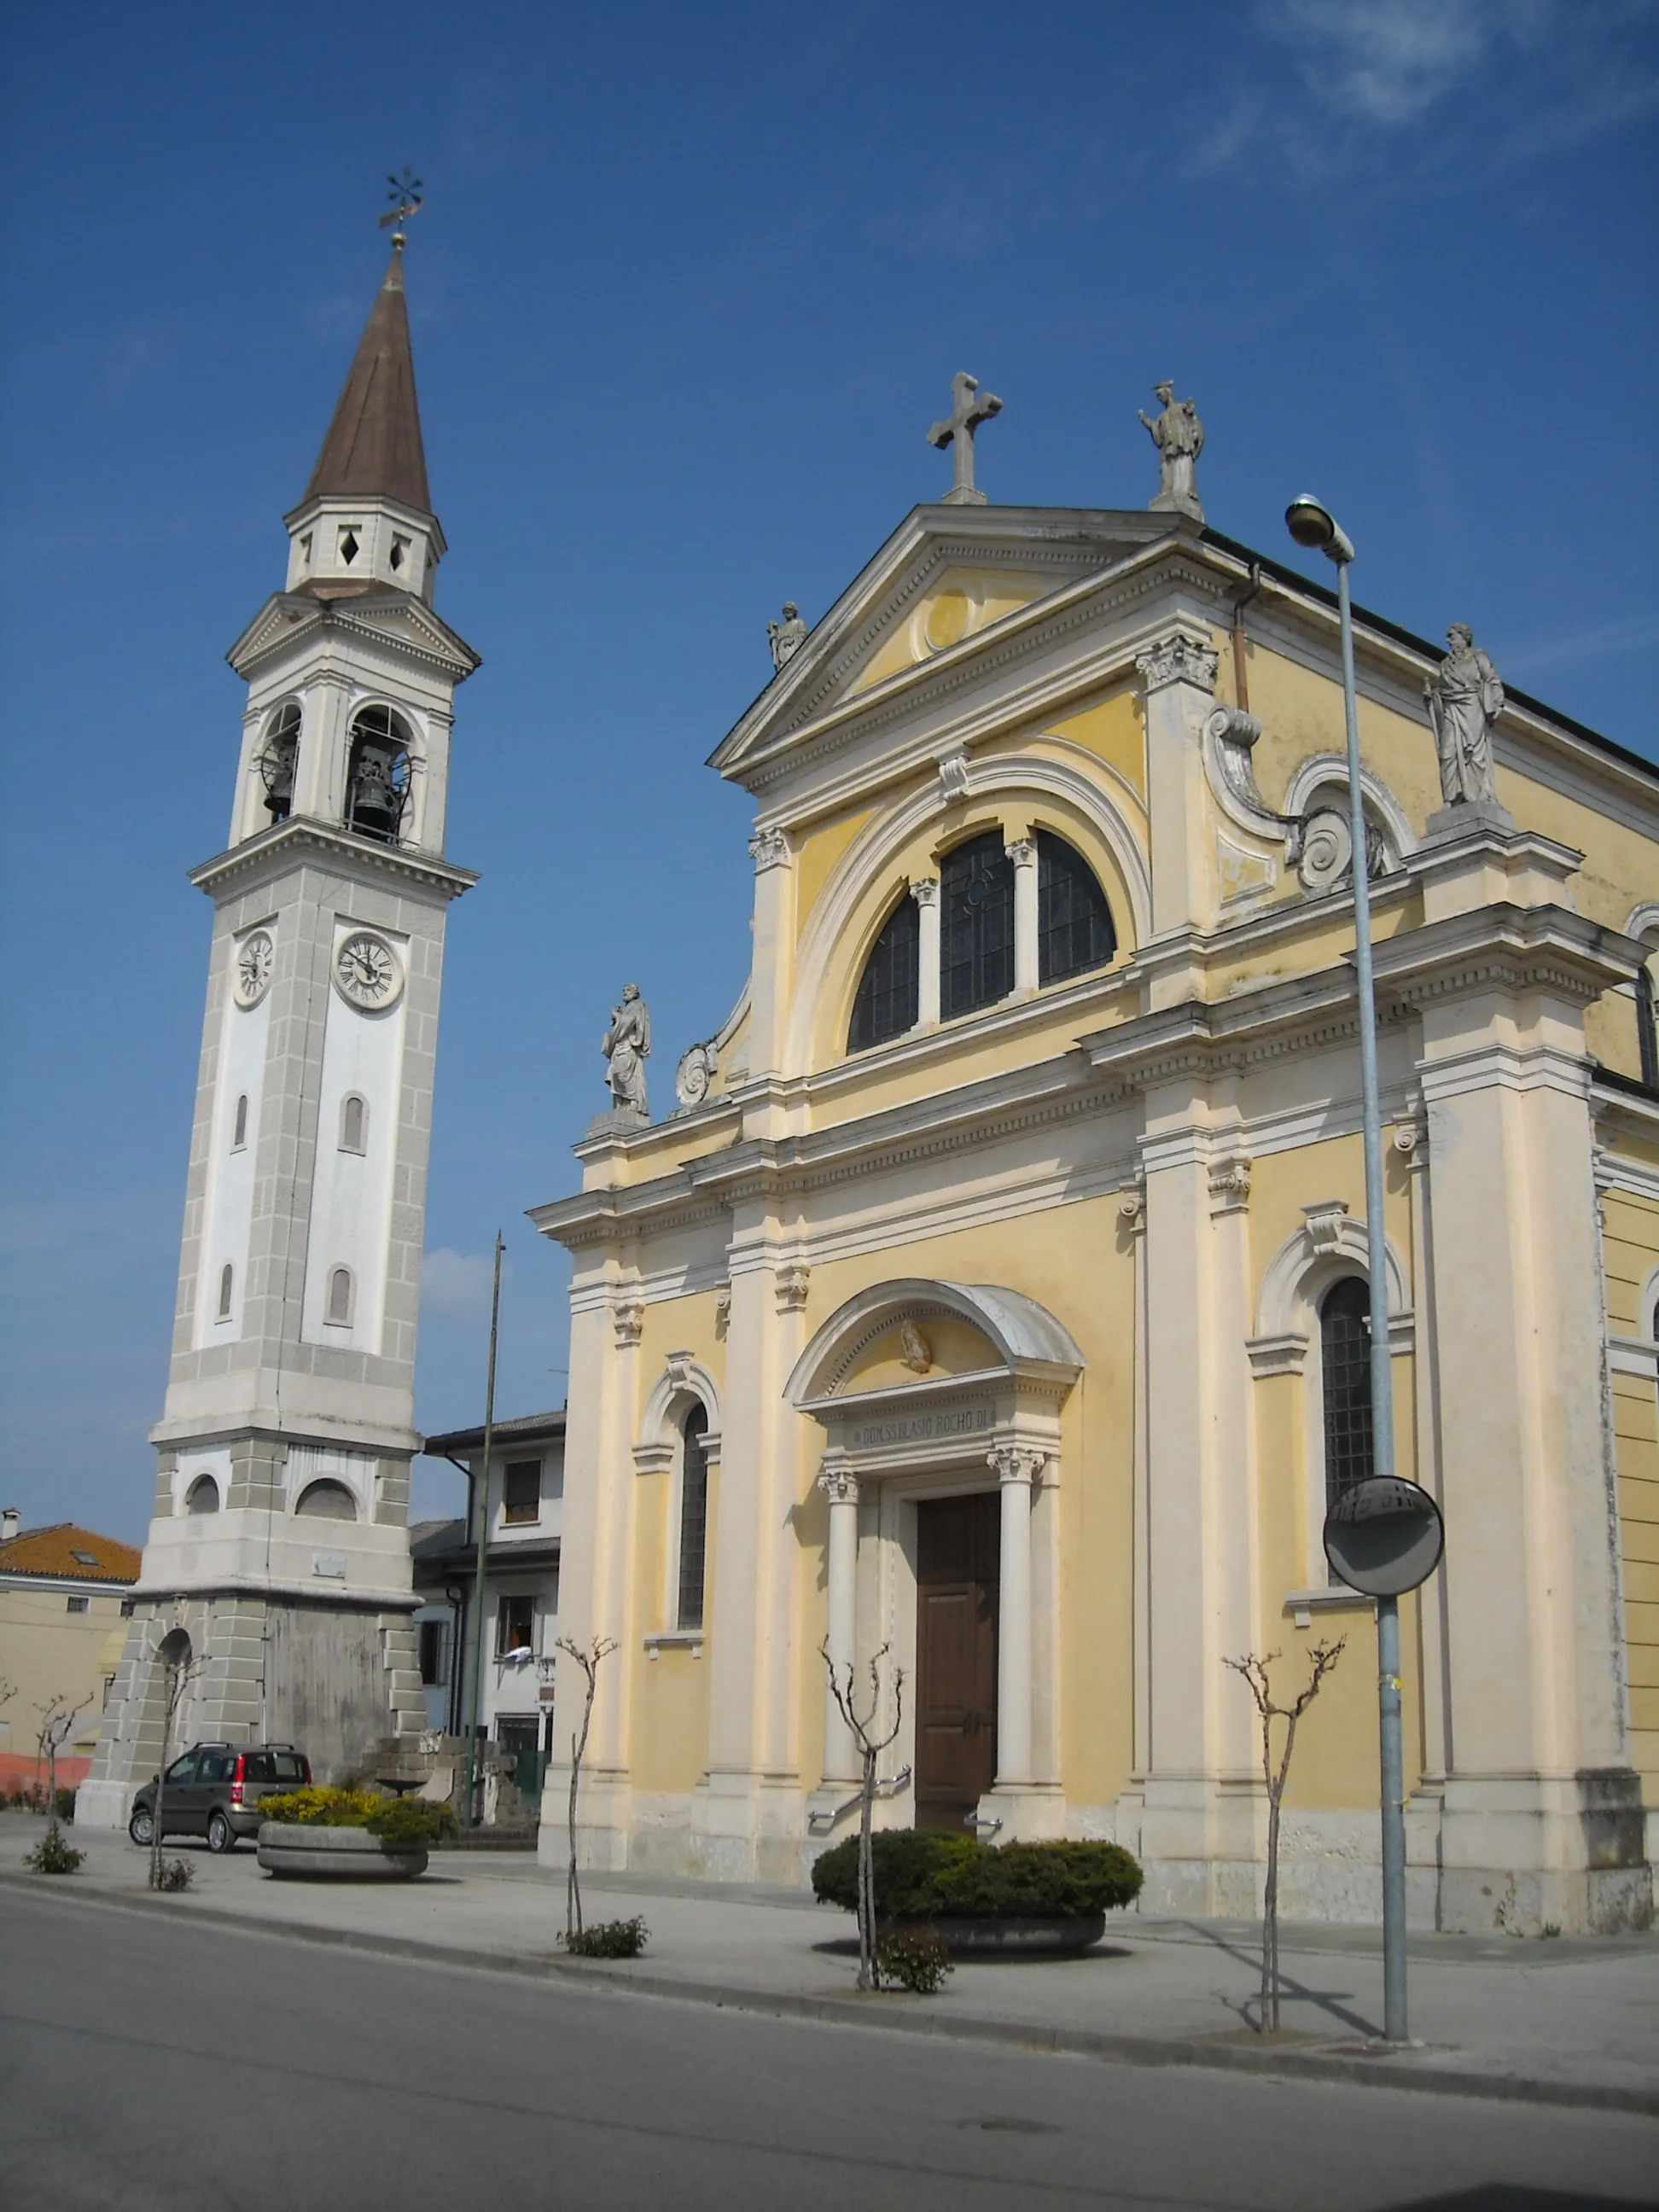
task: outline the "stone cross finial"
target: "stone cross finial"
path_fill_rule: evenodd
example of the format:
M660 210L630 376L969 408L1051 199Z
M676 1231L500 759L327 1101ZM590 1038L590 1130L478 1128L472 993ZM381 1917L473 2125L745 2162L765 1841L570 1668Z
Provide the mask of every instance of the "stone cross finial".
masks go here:
M977 425L1000 412L1003 403L993 394L980 395L977 379L963 371L952 378L952 413L949 419L934 422L928 434L928 443L936 447L953 447L954 482L941 503L987 504L986 496L974 483L974 436Z

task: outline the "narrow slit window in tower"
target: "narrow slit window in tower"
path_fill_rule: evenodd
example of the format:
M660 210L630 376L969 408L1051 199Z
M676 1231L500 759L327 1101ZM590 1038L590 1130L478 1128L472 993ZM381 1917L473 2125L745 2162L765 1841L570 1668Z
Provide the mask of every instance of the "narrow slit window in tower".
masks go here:
M351 1319L352 1293L352 1277L349 1270L342 1265L331 1269L330 1275L326 1319L331 1325L349 1326Z
M677 1626L682 1630L700 1630L703 1623L707 1515L708 1466L704 1443L708 1423L706 1412L698 1406L687 1413L684 1423Z
M234 1269L232 1264L228 1262L222 1267L220 1279L218 1298L217 1316L220 1320L228 1319L231 1315L234 1288Z
M247 1094L244 1093L238 1096L234 1114L233 1143L233 1150L245 1149L247 1139L247 1131L249 1101Z

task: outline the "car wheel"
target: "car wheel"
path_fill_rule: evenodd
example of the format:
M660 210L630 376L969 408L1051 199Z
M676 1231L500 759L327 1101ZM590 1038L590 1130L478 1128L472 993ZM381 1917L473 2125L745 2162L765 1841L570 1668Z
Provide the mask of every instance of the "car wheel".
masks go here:
M210 1817L206 1832L206 1838L210 1851L216 1855L228 1853L234 1850L238 1840L236 1832L222 1810L216 1809Z
M153 1811L141 1808L134 1811L129 1824L129 1834L135 1844L146 1848L152 1846L155 1836Z

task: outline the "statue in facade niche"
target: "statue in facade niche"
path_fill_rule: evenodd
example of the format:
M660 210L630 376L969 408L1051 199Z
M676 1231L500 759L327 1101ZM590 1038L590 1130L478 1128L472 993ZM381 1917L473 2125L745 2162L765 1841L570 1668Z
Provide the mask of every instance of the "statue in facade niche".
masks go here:
M650 1017L635 983L626 983L621 1003L612 1008L612 1018L600 1045L608 1063L607 1079L615 1108L646 1117L648 1114L643 1061L650 1050Z
M1449 651L1436 674L1425 687L1425 697L1436 739L1443 798L1447 807L1480 800L1497 803L1492 769L1492 726L1504 706L1504 689L1489 658L1475 646L1469 627L1455 623L1446 632Z
M1159 453L1160 491L1150 503L1152 509L1179 511L1203 520L1196 488L1195 462L1204 445L1204 433L1192 397L1179 404L1174 401L1172 383L1165 380L1154 386L1162 410L1156 421L1138 411Z
M799 648L808 635L808 626L800 617L797 604L785 601L782 609L782 621L766 625L775 672L781 670Z

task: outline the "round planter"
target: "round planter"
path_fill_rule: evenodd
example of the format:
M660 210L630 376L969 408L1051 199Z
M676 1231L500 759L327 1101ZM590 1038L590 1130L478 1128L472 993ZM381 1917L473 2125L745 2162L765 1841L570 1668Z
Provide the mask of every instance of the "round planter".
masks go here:
M258 1858L259 1865L275 1876L374 1881L403 1881L416 1878L426 1871L428 1855L424 1846L392 1850L386 1848L380 1838L364 1828L266 1821L258 1832Z
M980 1957L1058 1957L1079 1955L1103 1937L1106 1916L1101 1911L1082 1917L1048 1915L992 1917L940 1916L926 1923L955 1958Z

